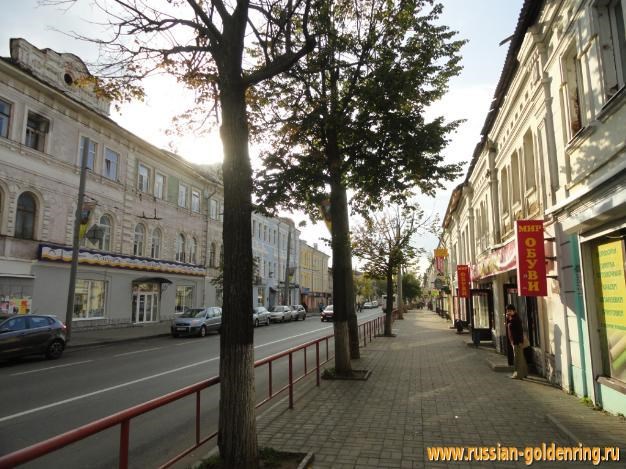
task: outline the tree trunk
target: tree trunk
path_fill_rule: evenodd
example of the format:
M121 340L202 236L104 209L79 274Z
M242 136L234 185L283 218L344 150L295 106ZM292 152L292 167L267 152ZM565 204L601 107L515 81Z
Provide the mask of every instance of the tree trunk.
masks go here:
M386 274L387 286L386 292L387 296L386 303L386 309L384 329L384 336L392 336L392 322L393 300L393 273L392 269L388 269Z
M328 133L328 140L327 153L329 160L331 185L331 227L333 263L333 299L335 346L335 370L337 374L347 375L351 373L349 329L348 324L351 309L354 314L352 283L352 275L350 253L349 226L347 212L347 195L342 179L340 157L335 134L331 128Z
M220 130L224 149L223 176L224 184L224 211L223 234L224 255L223 274L223 311L220 342L220 380L219 429L218 444L224 467L245 467L254 469L258 467L258 454L255 413L255 400L253 326L251 317L252 299L250 294L253 272L251 229L251 208L252 174L248 150L248 127L244 87L241 83L236 72L221 81L220 98L222 109L222 125Z

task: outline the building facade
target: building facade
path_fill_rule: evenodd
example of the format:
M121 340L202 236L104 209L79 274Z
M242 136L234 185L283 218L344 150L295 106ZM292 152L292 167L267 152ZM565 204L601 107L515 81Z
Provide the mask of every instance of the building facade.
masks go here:
M75 328L102 327L150 323L170 318L187 307L220 303L219 293L210 281L216 275L222 250L222 231L223 191L220 172L214 168L194 165L171 153L157 148L122 128L109 118L109 102L96 94L89 86L80 84L90 74L82 61L73 54L59 54L49 49L39 49L22 39L11 39L11 57L0 60L0 243L0 309L7 312L50 313L65 317L74 222L82 156L87 157L85 208L90 214L80 251L74 310Z
M304 241L300 241L300 282L301 280L300 292L302 301L310 311L319 311L321 305L328 305L330 301L330 290L327 277L329 256L318 249L318 245L310 246Z
M592 399L595 404L615 413L626 413L626 284L625 279L626 191L626 159L623 132L626 127L626 42L623 0L595 0L535 1L525 0L495 95L464 182L453 191L445 217L439 246L448 250L446 272L451 294L439 296L452 307L452 318L464 318L501 352L511 354L505 332L504 309L509 302L517 306L530 344L526 356L537 372L568 391ZM543 222L547 291L546 296L519 296L517 264L516 220L537 220ZM471 266L471 293L468 299L458 297L458 264Z

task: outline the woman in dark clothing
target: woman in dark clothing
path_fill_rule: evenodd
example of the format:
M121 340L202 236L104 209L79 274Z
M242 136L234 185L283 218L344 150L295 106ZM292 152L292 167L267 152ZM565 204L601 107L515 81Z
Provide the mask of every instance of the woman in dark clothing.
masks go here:
M521 320L517 313L515 307L510 304L506 308L506 320L508 340L513 348L514 356L514 363L515 371L511 377L514 379L522 379L526 377L528 373L528 369L523 350L524 334Z

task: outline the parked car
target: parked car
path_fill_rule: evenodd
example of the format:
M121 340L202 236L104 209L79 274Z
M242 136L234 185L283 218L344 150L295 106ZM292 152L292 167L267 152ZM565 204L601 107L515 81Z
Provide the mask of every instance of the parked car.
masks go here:
M66 325L52 315L29 315L14 315L0 322L0 358L4 359L36 354L43 354L49 359L56 359L62 356L66 342Z
M333 305L327 305L321 314L321 320L322 322L327 321L333 321L334 317L333 309Z
M363 305L363 309L368 309L373 308L375 307L372 302L365 302Z
M258 327L260 324L264 324L268 326L270 325L270 312L264 307L253 307L253 323L254 327Z
M279 305L275 305L270 311L270 320L274 322L278 322L291 321L292 319L292 311L289 306Z
M215 331L220 332L222 311L220 307L204 307L202 308L192 308L188 309L179 316L172 320L171 327L171 333L173 337L195 335L203 337L210 331Z
M301 319L304 320L306 319L306 311L302 305L294 305L290 306L292 310L292 318L295 320Z

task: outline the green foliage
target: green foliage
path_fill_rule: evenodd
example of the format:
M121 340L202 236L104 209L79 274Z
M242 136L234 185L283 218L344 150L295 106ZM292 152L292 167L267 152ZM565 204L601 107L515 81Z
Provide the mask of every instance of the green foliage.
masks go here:
M410 272L403 274L402 281L402 290L404 299L411 301L420 297L421 297L421 287L419 281L415 273Z
M438 22L443 7L428 0L411 0L400 2L381 0L336 1L322 0L320 13L315 18L319 38L317 48L286 75L256 90L255 127L273 131L272 135L264 134L268 150L263 153L264 169L259 170L256 179L256 191L263 205L305 210L314 219L320 219L319 204L327 197L331 166L340 171L344 185L353 191L351 206L362 213L380 207L381 196L387 194L392 202L405 201L408 189L419 188L423 193L432 194L460 173L460 165L444 164L441 152L448 142L448 136L460 122L446 122L442 116L427 122L424 110L446 93L448 80L459 72L459 51L464 41L454 40L456 34ZM339 161L333 159L338 153Z

